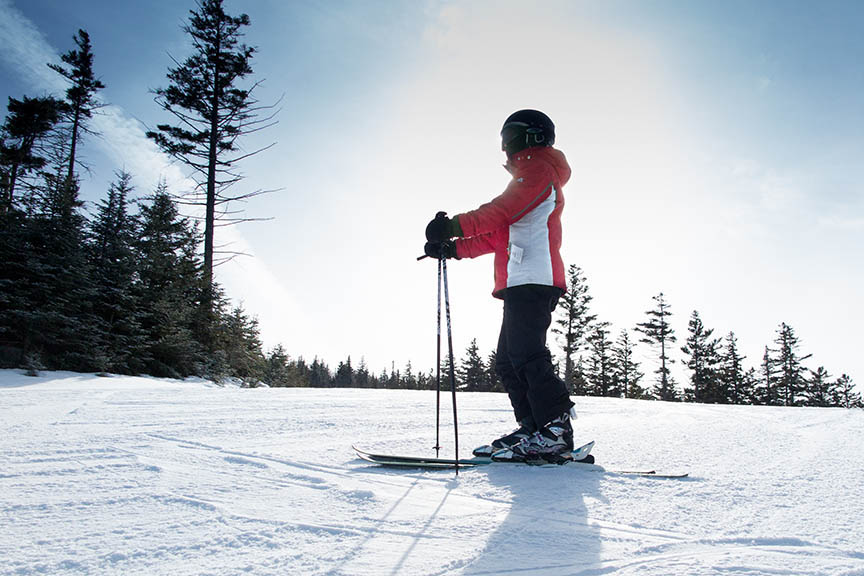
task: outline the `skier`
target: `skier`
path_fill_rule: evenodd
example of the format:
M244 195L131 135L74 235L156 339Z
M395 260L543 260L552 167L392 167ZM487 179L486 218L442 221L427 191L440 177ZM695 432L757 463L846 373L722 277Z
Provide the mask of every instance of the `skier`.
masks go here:
M476 455L492 455L494 460L514 460L553 459L573 450L571 412L573 405L563 381L555 373L545 338L557 302L566 289L564 265L559 252L562 238L561 215L564 205L562 189L570 177L571 170L563 153L554 148L555 130L551 118L539 111L526 109L515 112L507 118L501 130L502 149L507 155L506 169L513 177L503 193L477 209L449 218L442 211L427 225L424 252L432 258L474 258L491 252L495 254L493 296L503 300L503 319L498 343L495 370L507 390L518 426L516 430L475 451Z

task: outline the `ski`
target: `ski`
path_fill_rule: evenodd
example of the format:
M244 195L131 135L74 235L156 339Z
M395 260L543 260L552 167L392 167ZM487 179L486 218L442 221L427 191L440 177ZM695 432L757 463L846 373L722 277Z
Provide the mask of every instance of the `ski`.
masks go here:
M575 449L571 454L571 458L563 457L557 462L550 462L543 460L535 460L524 462L493 462L490 457L483 456L461 459L457 462L460 468L473 468L481 466L508 464L519 464L537 466L556 466L565 464L585 470L617 475L664 479L677 479L689 477L689 473L666 473L650 470L607 469L603 467L592 463L588 458L594 443L593 441ZM378 454L353 446L355 453L363 460L380 466L394 468L433 469L452 469L456 467L456 460L443 458Z
M449 459L429 457L405 456L381 454L375 454L354 446L355 453L362 459L383 466L413 468L455 468L457 463L455 459ZM540 459L518 463L537 466L550 465L557 465L569 463L580 463L577 461L593 461L593 457L589 460L590 452L594 445L594 440L575 449L567 456L560 456L557 460L552 462ZM459 467L473 467L492 464L499 465L504 462L493 462L490 456L477 456L470 458L458 460Z

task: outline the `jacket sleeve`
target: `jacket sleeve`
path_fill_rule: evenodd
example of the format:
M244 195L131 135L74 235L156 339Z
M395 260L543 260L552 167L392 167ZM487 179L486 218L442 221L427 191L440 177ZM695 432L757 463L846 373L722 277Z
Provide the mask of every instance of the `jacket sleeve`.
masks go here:
M460 238L455 240L458 258L475 258L495 251L495 247L500 244L495 238L501 233L497 230L496 232L477 235L465 238Z
M549 196L553 187L553 170L542 161L530 164L512 179L503 193L475 210L458 215L460 225L465 237L472 237L490 233L515 223L541 203Z

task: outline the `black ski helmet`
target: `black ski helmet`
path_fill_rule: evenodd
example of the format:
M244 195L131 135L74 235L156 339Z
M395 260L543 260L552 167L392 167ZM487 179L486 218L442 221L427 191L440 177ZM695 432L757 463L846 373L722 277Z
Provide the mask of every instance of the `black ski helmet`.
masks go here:
M511 114L505 121L501 130L502 150L506 152L508 157L526 148L537 146L550 146L554 144L555 138L555 129L552 120L542 112L530 109L524 109Z

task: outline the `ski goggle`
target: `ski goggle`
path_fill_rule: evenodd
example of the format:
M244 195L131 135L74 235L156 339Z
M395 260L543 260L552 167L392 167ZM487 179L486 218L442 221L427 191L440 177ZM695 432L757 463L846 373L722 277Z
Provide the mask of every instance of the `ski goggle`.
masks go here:
M518 139L523 139L529 130L529 126L527 123L519 122L512 122L504 125L501 131L502 150L506 150L509 144Z

